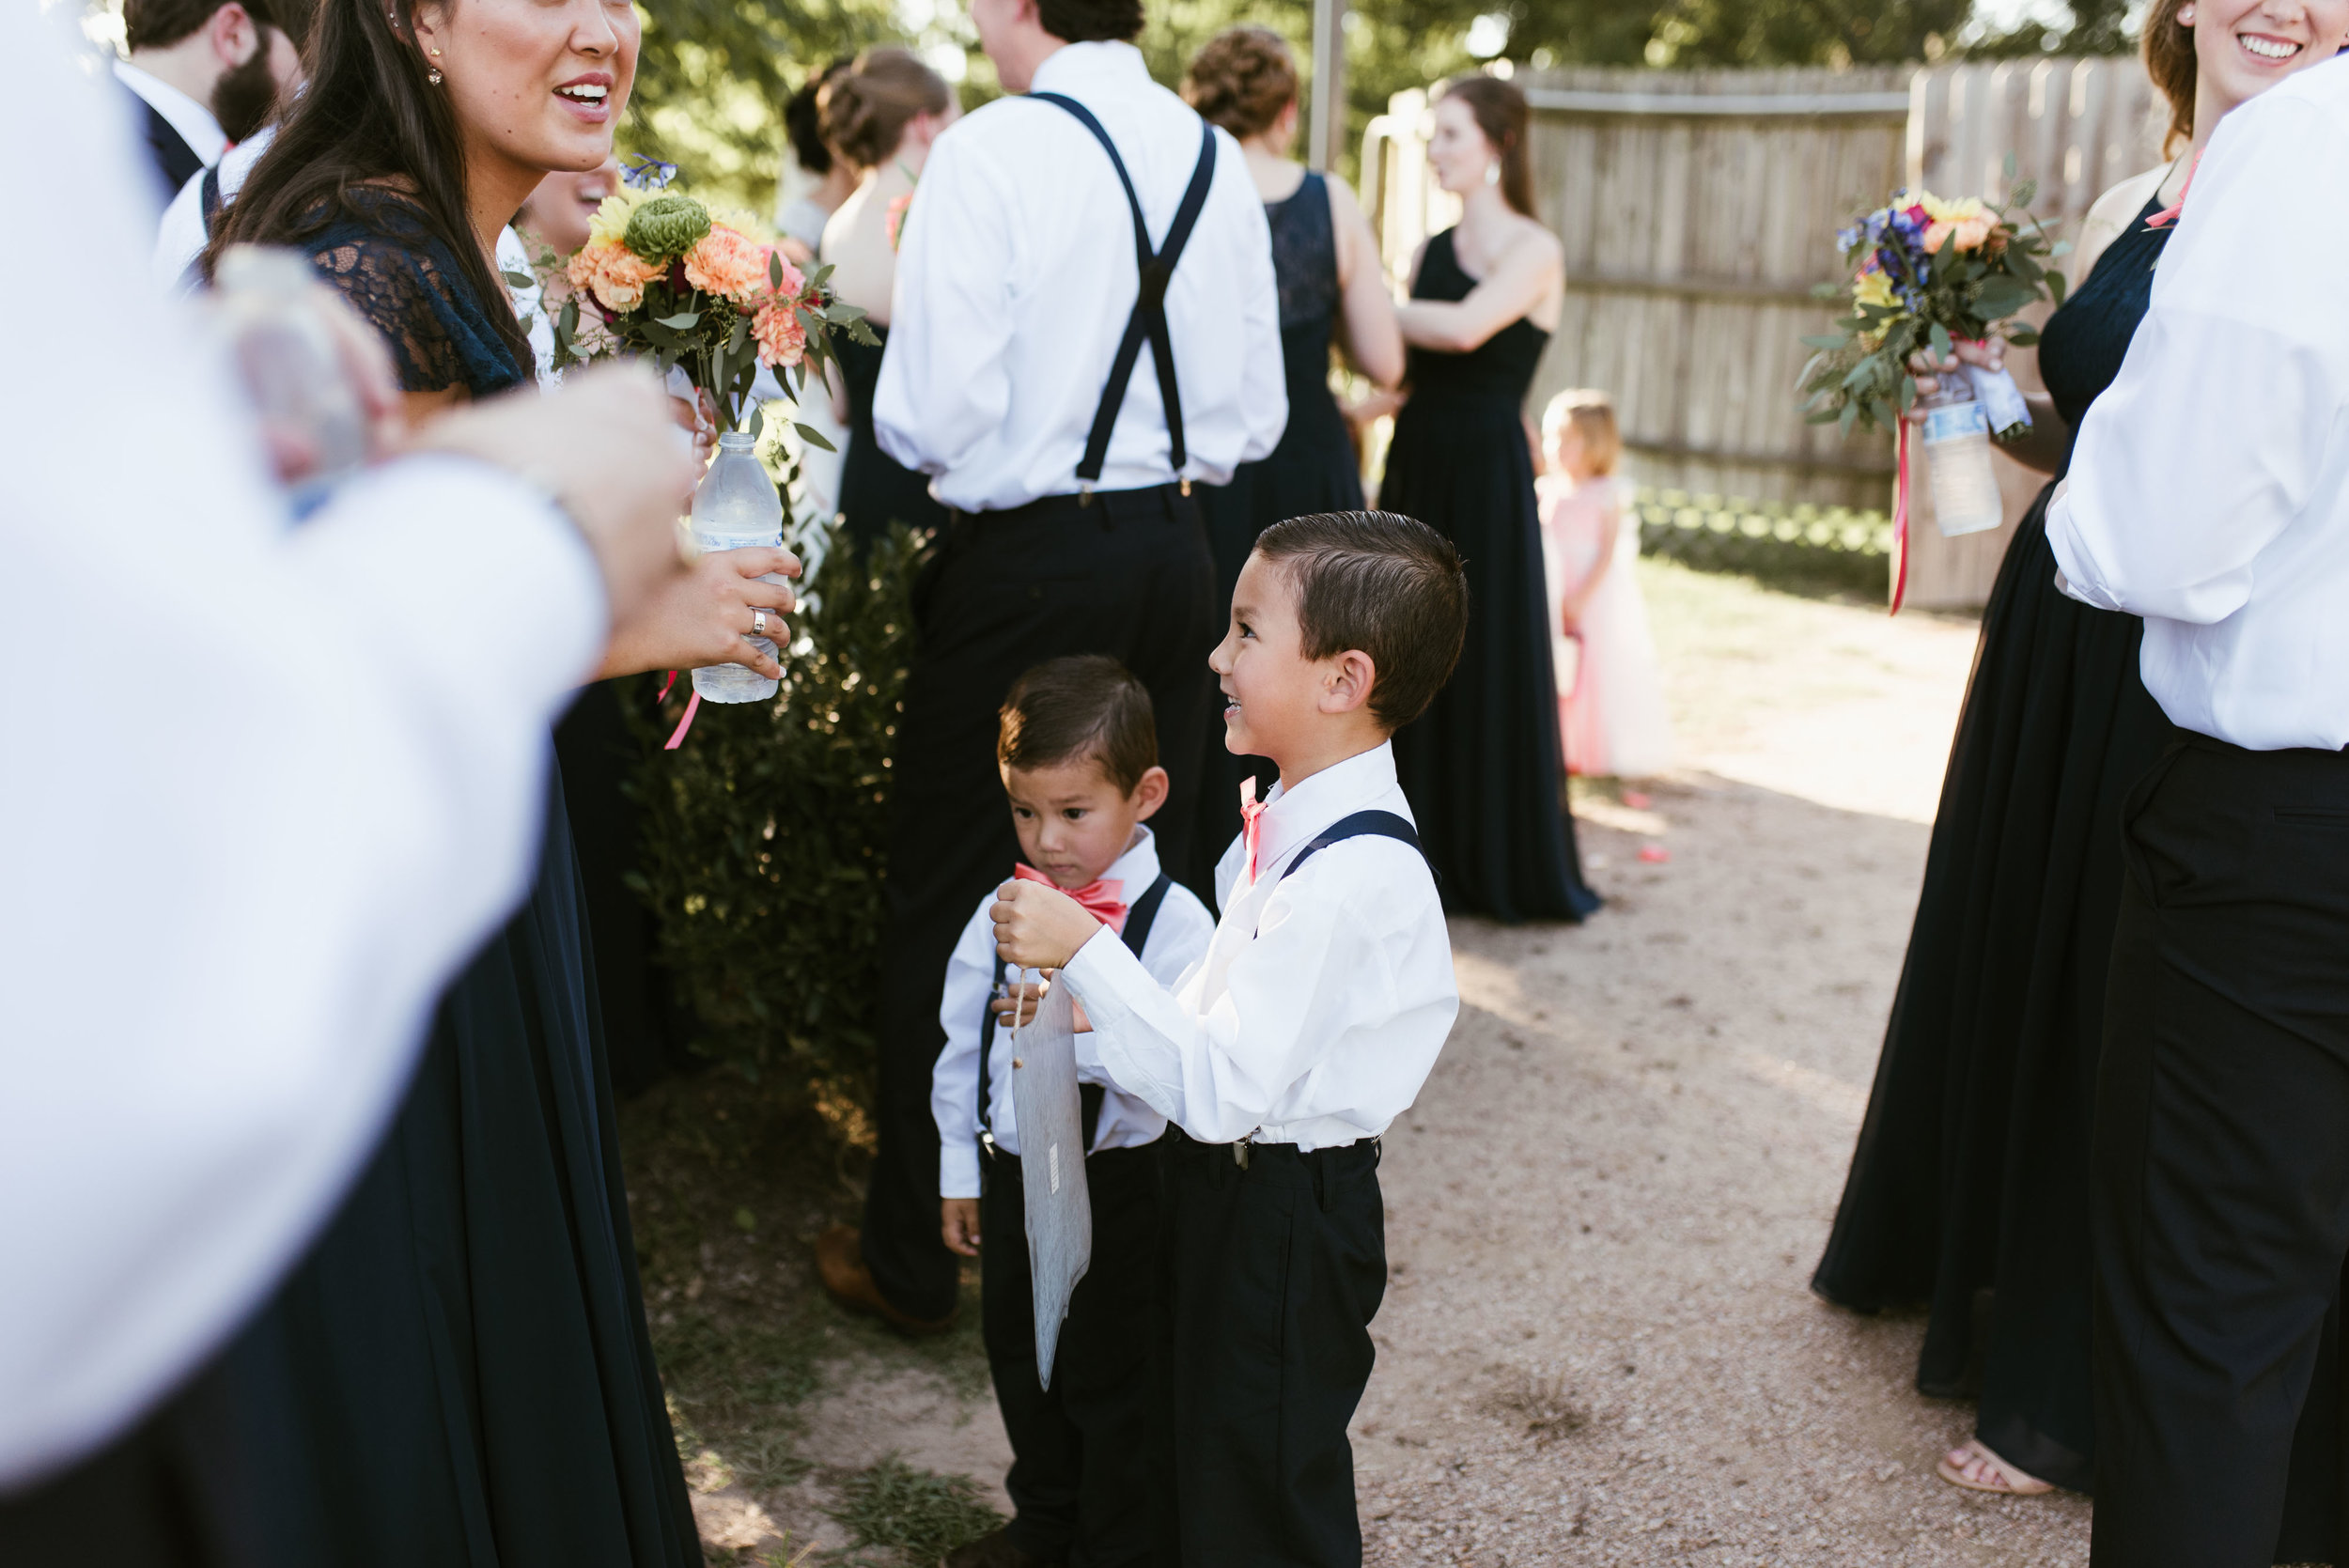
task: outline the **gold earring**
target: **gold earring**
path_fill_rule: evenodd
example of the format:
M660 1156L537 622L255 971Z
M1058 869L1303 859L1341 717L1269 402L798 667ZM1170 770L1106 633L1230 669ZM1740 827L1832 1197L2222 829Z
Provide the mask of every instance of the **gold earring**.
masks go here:
M428 53L434 59L441 58L443 52L436 47L429 49Z

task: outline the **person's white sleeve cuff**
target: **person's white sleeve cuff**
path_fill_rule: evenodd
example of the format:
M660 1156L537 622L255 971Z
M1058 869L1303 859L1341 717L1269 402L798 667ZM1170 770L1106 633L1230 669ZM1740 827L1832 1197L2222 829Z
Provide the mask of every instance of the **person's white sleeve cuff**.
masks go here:
M941 1148L940 1195L941 1199L976 1199L980 1197L982 1185L979 1152L973 1142L943 1142Z

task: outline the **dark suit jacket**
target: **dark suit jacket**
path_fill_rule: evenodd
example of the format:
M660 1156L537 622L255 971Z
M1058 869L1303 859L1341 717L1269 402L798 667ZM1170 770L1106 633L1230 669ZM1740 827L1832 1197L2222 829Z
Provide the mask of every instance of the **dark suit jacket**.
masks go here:
M146 142L155 160L167 197L177 194L188 180L206 166L200 156L192 148L163 115L126 85L122 89L132 100L144 126Z

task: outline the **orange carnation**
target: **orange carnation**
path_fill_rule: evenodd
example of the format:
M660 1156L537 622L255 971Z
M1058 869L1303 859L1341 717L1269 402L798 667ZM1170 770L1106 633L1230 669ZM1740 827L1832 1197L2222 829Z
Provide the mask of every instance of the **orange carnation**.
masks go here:
M804 355L806 335L804 326L799 319L793 300L788 297L779 297L761 306L753 318L752 332L758 346L758 357L761 363L772 368L786 368L799 364Z
M572 256L566 271L573 286L589 290L604 308L614 311L627 311L642 303L645 287L663 275L667 267L637 257L615 241L592 241Z
M769 280L765 248L727 225L715 225L684 254L684 269L687 281L697 288L748 306L764 291Z

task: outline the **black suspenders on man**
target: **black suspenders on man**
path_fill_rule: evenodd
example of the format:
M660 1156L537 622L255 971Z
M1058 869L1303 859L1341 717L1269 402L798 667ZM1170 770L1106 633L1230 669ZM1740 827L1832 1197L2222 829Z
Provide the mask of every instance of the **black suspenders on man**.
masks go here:
M989 1061L997 1026L991 991L983 1009L980 1037L977 1101L979 1143L983 1155L990 1157L997 1151L991 1129L991 1096ZM1137 959L1142 958L1152 924L1172 882L1163 871L1131 907L1119 937ZM1081 1124L1086 1153L1093 1151L1103 1095L1102 1085L1082 1082L1080 1086ZM1005 978L1007 967L999 961L997 968L998 978Z
M1174 269L1202 211L1211 185L1216 158L1214 130L1203 121L1201 149L1193 174L1161 247L1152 248L1139 196L1114 143L1096 116L1074 99L1046 91L1029 96L1064 109L1084 125L1105 148L1125 191L1132 217L1140 289L1105 386L1077 474L1087 492L1099 478L1117 417L1145 337L1153 353L1170 439L1171 467L1179 478L1187 461L1182 413L1164 300Z

